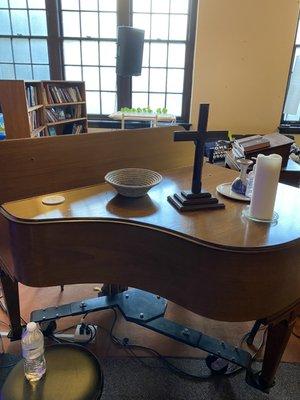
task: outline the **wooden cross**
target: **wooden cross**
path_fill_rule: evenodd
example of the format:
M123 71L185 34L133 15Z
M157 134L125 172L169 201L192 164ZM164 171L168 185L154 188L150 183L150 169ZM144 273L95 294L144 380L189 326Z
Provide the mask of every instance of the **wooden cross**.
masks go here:
M200 104L199 114L198 127L197 131L178 132L174 132L174 141L194 141L195 147L194 166L193 171L192 188L191 190L192 194L201 194L202 184L201 180L202 174L203 163L204 155L204 151L205 137L207 130L207 126L209 111L209 104Z
M193 172L192 185L191 191L181 191L181 194L176 193L172 196L168 196L168 201L180 211L190 211L211 208L209 209L225 208L224 204L218 202L218 199L211 196L211 194L202 190L202 181L201 183L204 154L205 139L207 131L207 126L209 110L209 104L201 104L199 111L198 127L197 131L190 131L184 132L180 131L174 132L174 141L193 141L195 145L195 151Z

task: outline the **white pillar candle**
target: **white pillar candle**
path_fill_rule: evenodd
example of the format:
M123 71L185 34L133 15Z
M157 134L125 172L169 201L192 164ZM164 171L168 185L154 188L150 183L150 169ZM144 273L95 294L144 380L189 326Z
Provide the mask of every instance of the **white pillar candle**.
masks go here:
M282 157L277 154L273 154L266 156L260 153L257 158L256 167L256 171L254 179L253 190L249 212L249 216L255 218L269 220L271 220L273 215L275 201L282 161Z

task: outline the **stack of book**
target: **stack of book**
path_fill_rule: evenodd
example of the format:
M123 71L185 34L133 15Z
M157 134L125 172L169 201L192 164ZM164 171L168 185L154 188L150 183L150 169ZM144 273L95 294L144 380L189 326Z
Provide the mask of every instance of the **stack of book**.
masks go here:
M278 154L282 156L282 167L286 166L289 158L291 146L294 141L288 137L283 134L277 133L271 133L273 134L259 135L255 135L241 139L235 140L232 146L231 157L230 163L233 164L232 160L237 160L235 159L242 158L255 158L261 153L265 155L274 154Z
M46 119L47 117L47 122L55 122L57 121L66 119L65 114L63 109L59 108L55 109L56 108L52 108L50 109L45 109Z
M39 127L40 125L40 123L37 111L33 111L29 113L29 119L31 127L31 130L33 130Z
M82 124L74 124L72 130L72 134L78 134L82 132L83 132L83 128Z
M47 84L46 89L47 99L49 104L58 103L78 102L83 100L82 99L81 94L79 89L78 86L70 87L60 87L53 85Z
M38 101L37 90L36 86L33 86L30 85L26 86L26 93L27 103L29 107L31 107L37 105L38 105Z
M81 118L83 114L82 112L82 108L81 105L78 105L74 107L72 115L73 115L72 118Z
M253 136L252 136L236 140L233 143L232 149L233 153L236 158L241 158L246 157L247 154L259 151L260 150L270 147L270 143L269 139L263 136L259 135L255 135Z
M76 118L81 118L82 114L81 115L82 110L80 105L72 107L65 108L58 107L46 108L45 111L47 122L54 122L59 121Z

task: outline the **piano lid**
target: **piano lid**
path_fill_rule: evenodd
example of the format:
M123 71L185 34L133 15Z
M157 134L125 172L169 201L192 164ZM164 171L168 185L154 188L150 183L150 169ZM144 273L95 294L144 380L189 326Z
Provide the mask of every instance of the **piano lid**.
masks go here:
M275 208L279 215L279 221L275 224L266 224L253 222L244 218L241 214L247 203L227 199L216 193L216 186L221 183L232 181L236 176L236 172L207 163L204 167L203 182L203 187L225 204L225 210L203 210L194 212L180 213L168 203L167 196L191 187L192 167L187 167L165 171L163 175L163 181L157 186L149 191L149 195L142 198L130 199L117 196L115 191L106 183L56 193L65 196L65 202L58 205L46 205L41 202L47 194L22 200L5 203L1 208L2 213L9 219L22 223L45 223L50 221L83 220L111 220L146 225L197 241L222 248L245 250L262 250L267 247L291 245L295 242L300 242L300 190L290 186L279 184Z

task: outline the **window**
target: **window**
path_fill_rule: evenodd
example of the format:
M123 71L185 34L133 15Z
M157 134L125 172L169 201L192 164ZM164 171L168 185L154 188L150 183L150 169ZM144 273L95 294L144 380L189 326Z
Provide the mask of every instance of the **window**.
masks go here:
M158 0L147 1L133 0L133 16L132 23L133 27L139 28L145 30L145 38L143 68L141 76L132 78L132 107L144 107L149 105L152 109L167 107L170 111L178 116L182 116L182 105L185 70L185 57L187 41L187 36L189 0L164 0L166 1Z
M174 113L183 120L189 121L189 114L194 43L196 20L197 0L0 0L0 79L29 79L44 80L50 79L84 80L86 85L88 115L94 118L102 118L122 106L133 107L144 107L149 106L153 109L167 107L170 113ZM117 82L116 69L116 45L118 25L128 25L145 30L144 55L142 73L140 77L123 78Z
M50 75L49 70L49 66L47 42L47 30L45 0L0 0L0 79L13 79L36 80L49 79Z
M300 23L299 21L295 45L289 80L286 96L283 112L282 119L282 124L299 124L300 120Z
M101 115L109 114L117 108L116 67L117 10L117 2L112 0L81 0L79 1L61 0L62 16L63 47L64 69L65 80L85 80L87 103L87 112L90 114Z

